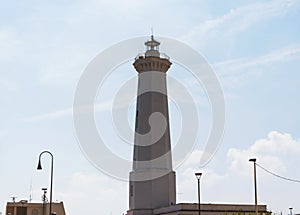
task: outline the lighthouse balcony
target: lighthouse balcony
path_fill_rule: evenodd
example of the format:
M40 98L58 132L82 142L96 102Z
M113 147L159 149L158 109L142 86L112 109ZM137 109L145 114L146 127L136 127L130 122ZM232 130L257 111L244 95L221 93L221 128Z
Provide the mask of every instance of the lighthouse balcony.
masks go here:
M153 51L150 50L145 53L142 53L138 54L135 58L135 60L142 59L148 57L156 57L169 60L170 58L167 54L163 53L160 53L156 51L151 52Z

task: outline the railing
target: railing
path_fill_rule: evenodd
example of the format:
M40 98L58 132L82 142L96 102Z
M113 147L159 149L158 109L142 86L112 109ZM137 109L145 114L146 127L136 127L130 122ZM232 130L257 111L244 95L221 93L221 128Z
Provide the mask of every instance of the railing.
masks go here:
M159 57L161 58L168 59L169 61L170 58L167 54L163 53L159 53ZM141 53L139 54L135 57L135 61L136 60L140 58L145 58L146 56L146 54L145 53Z

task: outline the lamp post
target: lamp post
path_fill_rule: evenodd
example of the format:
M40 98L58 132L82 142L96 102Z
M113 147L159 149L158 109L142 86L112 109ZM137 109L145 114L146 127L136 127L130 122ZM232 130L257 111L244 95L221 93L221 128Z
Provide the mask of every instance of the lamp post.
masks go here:
M197 177L198 185L198 215L202 214L201 213L200 202L200 179L202 175L202 173L195 173L196 179Z
M49 215L53 214L52 213L52 193L53 177L53 156L51 152L47 151L44 151L40 153L39 158L37 169L38 170L42 170L41 161L41 157L44 153L48 153L51 157L51 172L50 187L50 200L49 211Z
M258 210L257 195L257 189L256 174L256 158L252 158L248 160L251 162L253 162L254 166L254 181L255 197L255 214L258 215Z
M289 208L290 212L290 215L292 215L292 212L293 208L291 207Z

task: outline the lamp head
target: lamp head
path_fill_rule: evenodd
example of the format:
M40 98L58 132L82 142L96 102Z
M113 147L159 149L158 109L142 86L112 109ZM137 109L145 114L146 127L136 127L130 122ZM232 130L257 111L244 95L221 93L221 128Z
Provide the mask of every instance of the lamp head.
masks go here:
M251 162L256 162L256 158L252 158L248 160Z
M200 178L202 174L203 173L195 173L195 177L196 175L197 179L201 179Z
M41 162L39 158L37 169L38 170L42 170Z

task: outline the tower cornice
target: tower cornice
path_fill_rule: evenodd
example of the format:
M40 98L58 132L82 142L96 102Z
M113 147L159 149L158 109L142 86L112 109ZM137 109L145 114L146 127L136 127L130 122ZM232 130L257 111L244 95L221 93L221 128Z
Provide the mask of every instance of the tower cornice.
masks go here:
M139 56L135 61L133 64L137 72L142 73L142 72L153 71L159 71L165 73L167 72L170 67L172 63L167 59L154 56L146 56L148 57L143 56Z

